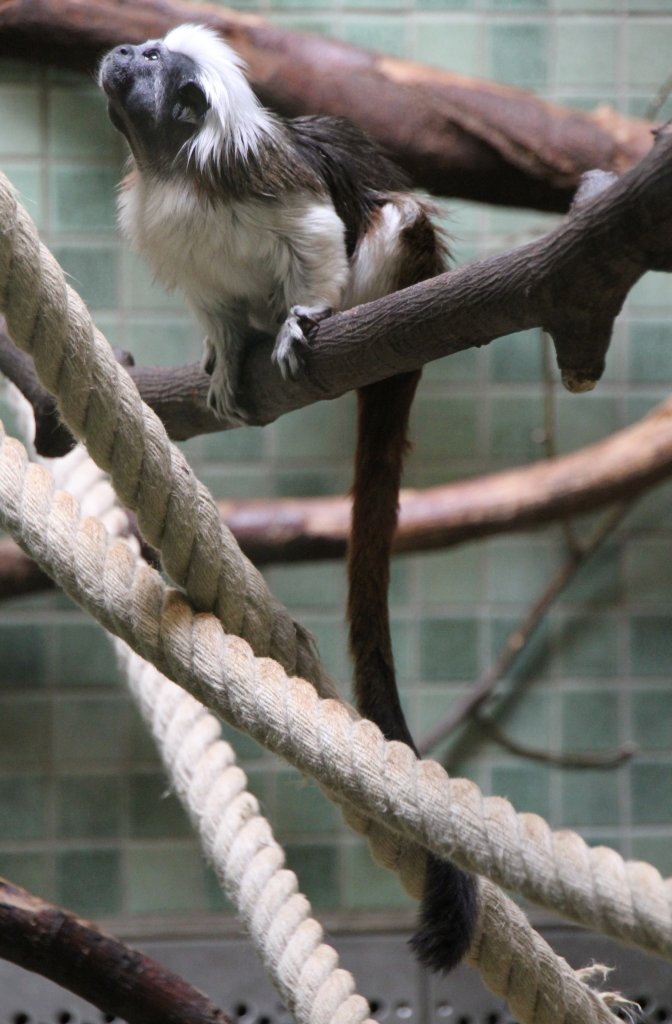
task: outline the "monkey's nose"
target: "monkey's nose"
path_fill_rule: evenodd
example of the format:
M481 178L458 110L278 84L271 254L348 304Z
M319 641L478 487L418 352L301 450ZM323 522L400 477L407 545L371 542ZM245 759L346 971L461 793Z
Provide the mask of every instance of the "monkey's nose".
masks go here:
M125 44L118 46L111 51L111 56L124 58L133 56L135 48L129 44Z
M126 81L132 68L135 48L132 44L124 44L111 49L103 59L100 68L98 82L108 96L118 93L126 87Z

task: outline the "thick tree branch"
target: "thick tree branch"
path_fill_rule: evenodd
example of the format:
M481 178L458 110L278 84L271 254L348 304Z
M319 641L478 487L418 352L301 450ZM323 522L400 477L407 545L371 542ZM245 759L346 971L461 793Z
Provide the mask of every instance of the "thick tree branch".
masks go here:
M581 210L549 238L510 255L520 265L520 253L542 252L545 277L534 284L535 268L530 255L527 281L509 285L506 256L480 262L481 273L470 267L323 322L308 362L317 369L325 398L390 370L389 359L401 358L395 369L415 368L421 364L427 339L434 349L467 347L456 331L462 326L468 343L476 330L486 335L493 322L507 316L511 330L528 324L525 302L535 291L534 300L570 320L576 313L571 304L576 281L588 282L601 275L607 279L607 304L616 304L613 293L625 290L619 266L625 262L624 280L635 277L642 262L665 267L668 257L672 170L650 171L671 146L667 132L655 152L630 174L632 192L623 178L589 207ZM672 402L667 401L642 422L578 453L513 471L402 496L400 531L396 550L432 548L505 530L520 529L577 511L588 510L644 489L669 475L672 465ZM251 557L260 561L341 555L347 537L349 506L343 499L242 504L227 510L228 521ZM205 407L208 378L194 365L176 370L163 368L130 368L141 393L153 406L176 439L223 427ZM256 380L265 419L307 403L321 392L309 373L305 381L282 384L268 359L270 342L261 341L248 362L247 380ZM38 436L52 437L53 417L31 366L6 337L0 336L0 368L23 389L39 410L47 405L47 429L38 431ZM442 335L437 324L427 333L423 326L423 311L436 318L432 304L414 301L431 290L435 307L455 310L446 320L459 326ZM412 299L413 330L406 334L395 319L375 317L376 308L400 304L403 325L407 300ZM353 346L352 333L365 334L369 324L381 364L372 359L366 336ZM598 285L588 291L579 302L593 301L593 314L601 297ZM501 313L495 297L500 290L511 306ZM567 287L565 310L555 290ZM336 326L349 320L351 328L341 335ZM579 218L586 222L584 232L575 230ZM43 454L58 454L58 448L45 447ZM392 338L399 352L384 348ZM593 338L584 336L587 355ZM574 244L573 261L564 252Z
M577 206L557 229L542 239L503 254L490 257L322 321L309 346L304 377L282 385L277 374L269 369L270 341L254 347L244 368L243 383L253 400L258 421L264 423L308 400L334 397L376 379L419 368L426 362L472 347L479 347L512 332L541 325L552 336L565 385L574 391L591 387L601 375L614 321L631 287L647 269L668 270L672 263L672 132L668 127L659 133L657 145L639 164L595 198Z
M400 497L400 520L394 547L396 553L437 549L496 534L526 529L623 500L628 500L672 475L672 399L667 400L640 422L574 453L516 469L418 491L403 490ZM220 514L245 552L257 565L343 557L349 531L350 499L326 498L219 501ZM0 543L0 598L15 596L40 588L41 573L11 540Z
M540 100L525 92L365 51L325 37L289 32L257 18L208 4L163 0L27 0L0 0L0 53L92 71L103 51L122 41L137 42L160 35L183 20L207 22L217 28L249 63L252 81L263 101L286 115L317 112L346 115L370 132L412 176L416 183L433 192L496 203L552 210L566 210L581 173L595 167L621 172L641 158L651 146L649 125L602 108L591 116Z
M552 336L565 385L571 390L589 389L601 375L614 321L631 287L647 269L668 270L672 265L672 130L667 127L659 133L656 147L634 168L591 200L580 203L554 232L528 245L482 260L324 320L308 340L305 372L298 381L283 381L270 358L273 341L258 334L251 338L242 377L241 402L248 406L253 423L266 424L289 411L323 399L334 398L375 380L422 367L427 362L468 348L482 346L503 335L541 325ZM196 367L132 372L137 385L167 424L170 418L180 425L171 432L182 438L208 430L225 429L204 406L208 380Z
M90 1002L106 1013L133 1024L164 1024L181 1021L191 1024L231 1024L230 1018L201 993L153 960L69 913L38 898L0 878L0 956L54 981Z
M401 490L399 525L394 547L396 553L437 549L501 533L524 530L575 514L591 511L618 501L628 500L672 475L672 399L668 399L637 423L576 452L510 470L417 491ZM252 559L262 562L339 557L344 553L349 527L350 501L343 498L325 498L227 502L218 503L224 520Z
M667 270L672 266L672 132L667 127L659 133L657 145L640 164L592 200L578 206L563 223L547 237L506 254L495 256L323 321L310 343L305 376L299 381L283 382L269 359L272 340L256 337L243 372L247 396L253 395L257 420L262 423L316 400L335 397L372 380L419 367L429 360L490 341L503 334L542 324L552 333L565 380L573 388L591 384L600 375L613 321L630 287L647 268ZM672 405L668 402L639 424L582 452L477 481L469 481L403 498L399 550L427 548L514 528L518 529L572 512L590 509L652 485L670 473L672 442ZM230 425L218 422L205 406L208 378L195 367L172 369L130 368L140 391L166 423L173 437L181 438ZM281 549L315 557L341 553L348 518L344 503L330 506L336 521L324 530L323 505L319 505L319 526L291 525L306 515L306 507L270 508L275 523L283 522ZM1 367L36 402L35 385L25 360L12 360L11 345L6 337L0 344ZM262 561L279 549L269 540L258 541ZM258 533L248 534L247 550L252 552Z
M224 426L207 407L206 400L209 380L197 363L177 368L157 367L135 367L130 353L115 349L116 356L135 381L144 399L160 416L173 440L184 440L200 434L223 430ZM75 440L67 428L60 420L55 399L43 386L39 380L31 358L16 347L6 333L4 317L0 316L0 372L16 386L33 407L36 426L34 442L37 453L50 458L63 456L74 446Z
M576 514L592 511L619 501L627 501L672 475L672 399L667 400L636 424L575 452L523 467L420 490L401 490L399 524L394 544L395 554L439 549L501 533L525 530ZM251 559L260 563L342 557L349 533L350 499L334 498L219 501L221 516Z

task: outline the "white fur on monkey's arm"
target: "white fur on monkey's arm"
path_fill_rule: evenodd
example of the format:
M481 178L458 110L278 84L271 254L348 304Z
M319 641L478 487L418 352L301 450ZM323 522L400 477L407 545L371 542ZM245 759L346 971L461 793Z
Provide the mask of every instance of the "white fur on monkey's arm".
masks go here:
M295 234L287 248L290 255L290 262L282 285L288 314L277 334L271 360L278 365L284 379L296 379L302 372L308 332L335 310L342 307L344 293L349 282L350 272L345 247L344 225L330 201L309 204L304 210L301 221L295 223Z

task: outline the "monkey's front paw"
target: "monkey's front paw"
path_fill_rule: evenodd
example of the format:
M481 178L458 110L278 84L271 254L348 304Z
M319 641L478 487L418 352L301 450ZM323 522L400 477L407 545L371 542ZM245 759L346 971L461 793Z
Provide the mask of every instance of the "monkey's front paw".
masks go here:
M299 322L295 316L291 315L284 322L277 335L271 359L277 364L284 379L295 379L300 376L304 368L307 345L307 341Z
M290 312L290 316L286 319L277 336L272 355L272 359L278 366L284 379L295 379L299 377L305 368L306 355L308 348L308 340L307 335L316 328L320 321L331 315L331 308L324 306L309 307L305 306L292 306Z

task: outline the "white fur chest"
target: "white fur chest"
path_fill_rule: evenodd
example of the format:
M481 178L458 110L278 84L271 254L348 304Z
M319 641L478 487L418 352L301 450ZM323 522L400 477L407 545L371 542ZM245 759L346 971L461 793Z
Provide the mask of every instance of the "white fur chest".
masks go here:
M211 319L232 304L245 303L251 320L262 326L270 326L278 317L278 296L295 275L295 264L303 262L304 250L310 250L308 262L321 261L331 264L340 291L347 275L343 247L343 227L330 202L303 195L279 202L254 199L214 203L200 199L187 184L144 180L138 175L120 195L119 216L121 229L133 246L145 256L159 281L169 288L177 287L183 290L192 306L202 318Z
M122 230L134 247L144 254L158 279L169 288L180 287L194 306L209 308L224 303L230 298L252 299L267 293L274 277L270 268L281 259L282 242L278 234L273 210L258 203L235 202L215 205L201 200L187 186L163 182L147 184L139 178L120 198L119 213Z

